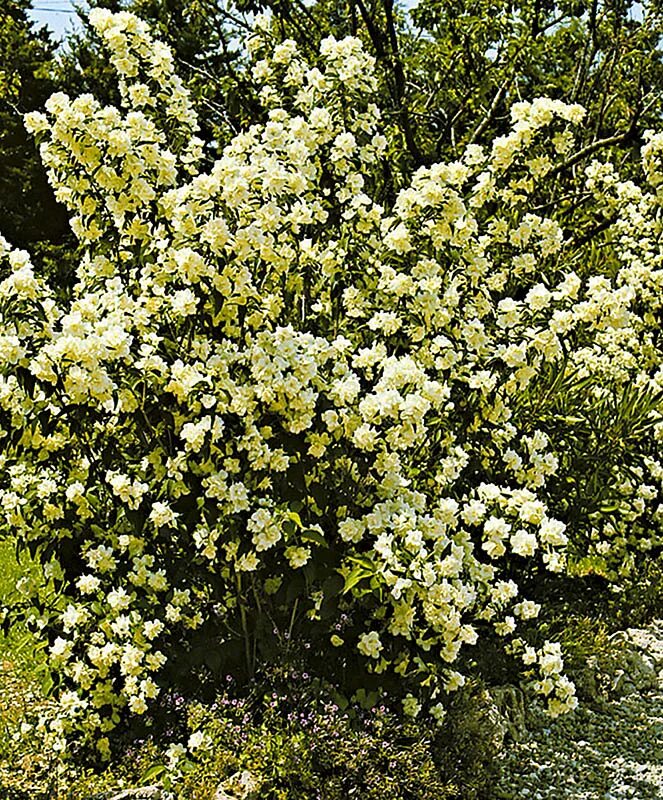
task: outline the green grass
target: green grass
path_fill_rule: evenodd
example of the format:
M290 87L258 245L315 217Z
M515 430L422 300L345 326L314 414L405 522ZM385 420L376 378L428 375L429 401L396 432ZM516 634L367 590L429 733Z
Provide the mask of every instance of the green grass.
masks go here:
M50 759L37 749L36 737L22 734L25 726L33 722L46 703L41 688L41 680L43 659L36 648L38 641L23 625L13 625L6 636L0 632L0 798L6 800L40 796L44 778L50 771ZM12 542L0 542L0 607L4 607L15 596L17 581L29 574L38 577L38 571L34 564L18 564Z
M6 637L0 632L0 658L12 662L16 667L36 675L38 671L38 664L34 659L37 642L34 636L22 626L14 625ZM23 577L30 576L38 580L40 571L35 564L18 563L12 543L8 541L0 542L0 609L10 602L16 594L16 587L19 580Z

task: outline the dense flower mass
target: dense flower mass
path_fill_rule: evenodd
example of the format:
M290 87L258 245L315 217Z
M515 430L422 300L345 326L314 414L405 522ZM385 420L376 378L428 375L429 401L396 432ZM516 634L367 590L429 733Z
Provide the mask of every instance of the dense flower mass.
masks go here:
M103 107L92 97L52 96L44 113L27 116L58 198L69 207L82 252L74 296L63 298L34 272L28 255L0 240L0 490L2 525L44 556L63 589L61 606L39 615L50 636L50 663L59 676L60 734L85 730L107 748L105 736L128 711L142 715L159 692L170 653L200 629L239 643L256 608L277 607L300 576L302 624L325 629L335 652L359 652L372 672L398 674L408 688L405 711L412 716L463 684L462 655L484 635L497 636L521 662L554 714L575 707L575 696L556 643L533 647L526 636L541 607L523 593L526 578L595 566L616 577L661 541L661 349L658 328L663 294L659 227L663 137L652 134L643 150L644 187L620 180L612 164L593 162L586 170L586 194L610 222L598 259L559 222L545 192L571 151L584 109L541 98L513 106L511 131L486 148L470 145L459 161L419 169L391 202L384 176L389 145L376 104L374 64L357 39L324 40L317 65L307 64L292 41L273 42L267 21L259 20L251 44L254 79L262 84L265 120L232 137L214 164L204 164L194 111L168 52L133 15L96 10L90 15L120 77L122 108ZM573 437L598 454L573 455ZM338 623L355 611L354 628ZM604 416L620 423L602 430Z

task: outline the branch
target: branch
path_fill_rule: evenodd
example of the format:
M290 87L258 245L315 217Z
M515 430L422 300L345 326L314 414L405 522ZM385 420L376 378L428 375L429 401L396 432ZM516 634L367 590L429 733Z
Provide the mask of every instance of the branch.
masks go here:
M488 110L480 122L473 131L467 143L472 145L484 132L492 120L508 88L513 80L513 73L500 85Z
M421 154L413 135L405 99L406 87L406 79L399 51L398 38L395 27L393 13L393 0L383 0L388 35L393 58L393 65L398 113L408 149L416 163L421 163Z
M550 171L546 177L552 177L557 175L581 161L587 156L604 148L617 144L621 144L626 142L633 137L637 119L636 115L630 127L627 131L596 141L580 150L568 159Z
M568 246L576 248L588 243L598 235L612 226L616 221L618 217L617 212L608 217L581 235L573 237L568 243Z
M376 53L377 58L383 61L385 60L385 51L383 37L379 30L377 29L369 12L362 0L353 0L354 4L359 10L363 21L368 31L372 43Z

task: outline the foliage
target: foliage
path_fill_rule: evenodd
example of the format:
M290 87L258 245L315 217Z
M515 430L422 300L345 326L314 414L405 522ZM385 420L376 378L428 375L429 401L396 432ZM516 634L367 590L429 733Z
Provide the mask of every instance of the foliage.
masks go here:
M67 204L82 251L73 299L58 299L23 251L2 243L0 424L4 440L0 489L5 530L49 567L58 593L54 604L31 599L46 634L60 712L50 727L57 747L80 730L109 755L108 733L130 714L141 717L163 689L228 672L247 678L296 639L310 642L311 659L341 683L353 675L400 698L407 716L444 714L444 695L464 685L472 644L492 641L520 661L554 715L576 703L558 644L528 641L553 576L592 569L614 580L660 549L661 417L659 198L663 136L648 136L639 184L622 180L610 162L586 165L581 209L555 202L559 175L570 167L583 108L541 98L512 106L510 130L487 147L468 146L457 161L420 168L388 208L381 204L390 142L382 133L375 64L357 39L324 39L314 65L305 61L294 42L273 40L269 22L260 18L250 44L264 120L235 135L208 171L202 172L197 116L170 54L134 16L97 11L90 16L119 75L120 108L104 107L91 96L53 95L44 114L28 115L58 197ZM572 222L606 218L600 258ZM599 445L600 459L587 459L582 447Z
M487 0L431 2L424 0L412 12L418 34L406 59L411 77L410 105L423 133L420 148L424 153L447 154L449 146L456 152L469 142L484 142L505 131L510 105L521 98L542 95L582 104L589 110L580 146L605 141L603 146L616 145L627 154L644 130L658 118L661 75L660 40L661 20L659 3L645 3L640 14L633 3L596 2L507 2Z
M458 796L456 789L442 777L437 762L435 727L405 720L382 706L343 712L330 700L321 695L314 701L310 696L310 678L305 672L291 691L272 692L261 698L232 697L230 691L220 697L213 707L193 707L190 717L191 734L188 751L173 755L185 776L179 793L183 800L211 800L219 783L247 770L260 787L260 796L268 800L339 800L356 794L366 799L390 797L394 800L441 800Z
M202 137L213 158L232 132L237 132L245 125L261 118L262 110L256 96L257 92L255 84L246 68L247 56L243 42L251 32L250 21L233 7L204 0L129 0L103 0L94 5L116 12L123 9L135 14L149 23L155 34L171 47L178 72L184 79L199 114ZM100 102L117 104L119 100L115 73L85 13L79 10L80 29L68 36L55 69L60 83L70 94L92 93Z
M612 681L622 658L623 645L610 639L611 630L604 621L589 617L572 616L566 618L566 626L560 637L567 655L568 670L579 677L576 681L580 691L585 693L584 700L596 701L607 695Z
M49 95L57 88L51 77L54 45L45 28L33 31L27 15L28 0L14 0L0 9L0 138L0 214L4 231L16 245L33 247L41 257L50 244L61 242L67 233L67 218L63 208L56 204L31 138L23 126L23 114L42 106Z
M661 13L658 3L637 4L608 2L545 4L528 0L514 4L494 0L466 2L421 2L410 12L389 0L351 0L346 4L292 0L242 0L232 5L203 0L102 0L97 4L117 12L121 7L146 18L174 51L179 72L184 78L201 113L201 129L210 157L247 123L263 120L257 85L246 69L245 39L250 35L251 15L262 9L270 10L278 39L293 38L307 58L313 57L325 36L359 36L376 58L383 121L394 133L384 177L384 196L392 203L394 191L405 184L413 167L458 156L469 142L487 143L508 129L509 107L519 99L543 94L587 107L588 122L579 133L578 147L611 152L616 160L635 163L643 132L660 118L661 74ZM71 252L74 248L62 206L54 202L31 144L26 138L18 115L41 104L54 84L73 94L91 92L104 103L119 101L112 71L83 12L83 31L71 34L55 60L45 30L31 32L25 13L25 0L9 4L3 23L5 62L13 93L4 107L3 129L8 133L0 148L0 179L3 183L4 231L16 245L30 246L39 263L54 276L54 283L67 289L71 282ZM568 171L558 183L556 198L581 200L574 173ZM19 102L14 93L19 73L22 87ZM590 236L596 224L591 218L585 227ZM573 222L581 235L577 214Z
M128 785L136 782L156 755L148 749L134 756L126 751L111 772L107 770L103 775L95 774L80 764L63 763L59 754L51 749L42 721L54 711L54 702L44 697L43 682L46 663L39 638L19 625L13 625L6 635L0 634L0 796L5 800L76 800L91 796L105 787ZM0 547L0 608L15 601L28 581L42 586L44 593L48 592L48 581L38 563L27 562L23 553L23 562L18 564L12 541L4 541Z

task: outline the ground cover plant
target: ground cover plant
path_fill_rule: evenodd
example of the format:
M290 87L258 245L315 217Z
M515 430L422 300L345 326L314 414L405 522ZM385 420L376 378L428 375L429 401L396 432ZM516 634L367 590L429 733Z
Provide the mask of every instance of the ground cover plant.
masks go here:
M15 608L45 639L57 711L46 725L52 746L63 751L82 741L108 758L115 729L148 716L184 687L210 699L227 673L248 684L264 666L302 648L310 673L348 694L385 692L407 717L443 721L450 695L477 672L483 648L517 664L553 715L572 709L577 702L557 642L541 640L536 623L560 581L591 574L606 582L625 579L660 552L661 490L660 206L663 136L647 134L636 179L623 180L610 160L585 160L579 201L558 202L557 183L580 163L574 150L586 114L580 105L542 98L512 105L510 130L485 147L470 143L454 161L419 168L391 200L386 177L397 131L382 122L374 60L357 38L324 39L315 58L304 58L292 40L279 41L266 19L258 19L249 47L264 120L226 136L220 158L207 163L193 105L166 49L135 16L95 10L90 18L119 76L120 107L103 106L91 95L50 97L45 112L27 115L58 199L68 207L81 248L75 288L66 298L32 267L28 253L0 240L0 496L5 533L48 570L49 588L27 580ZM590 218L601 228L593 237L575 235ZM187 751L172 749L172 768Z

